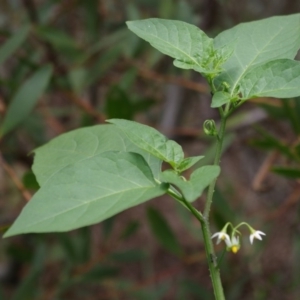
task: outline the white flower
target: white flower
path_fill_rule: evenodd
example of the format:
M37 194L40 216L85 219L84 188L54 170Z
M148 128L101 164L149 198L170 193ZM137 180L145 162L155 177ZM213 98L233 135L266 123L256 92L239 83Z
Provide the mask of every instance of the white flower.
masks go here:
M220 232L218 232L212 235L211 239L215 238L216 237L218 238L216 244L219 244L222 240L226 242L226 243L229 242L230 242L230 240L229 235L222 231Z
M261 240L262 240L261 234L262 235L267 235L261 231L255 230L253 230L250 236L250 242L252 245L254 238Z
M227 250L230 251L234 252L232 253L237 253L240 248L239 237L235 236L232 236L231 240L227 241L226 239Z

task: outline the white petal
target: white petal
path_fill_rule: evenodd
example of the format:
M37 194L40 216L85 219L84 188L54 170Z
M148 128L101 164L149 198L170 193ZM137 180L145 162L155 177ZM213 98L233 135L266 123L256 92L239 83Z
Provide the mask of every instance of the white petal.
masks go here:
M219 239L220 232L217 232L211 236L211 240L212 239L216 237L218 237Z
M253 244L254 236L254 234L251 234L250 237L250 243Z
M229 238L228 234L224 234L223 237L224 235L224 240L226 244L226 241L230 242L230 236Z
M262 240L262 237L258 234L257 233L253 236L257 239Z
M264 232L260 231L256 231L256 234L261 235L266 235Z

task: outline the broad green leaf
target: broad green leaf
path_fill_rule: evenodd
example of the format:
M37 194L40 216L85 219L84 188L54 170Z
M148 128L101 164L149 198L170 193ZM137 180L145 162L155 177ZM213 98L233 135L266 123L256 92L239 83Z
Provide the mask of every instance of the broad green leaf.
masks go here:
M126 22L129 29L141 38L145 40L161 52L175 59L174 64L178 67L188 69L199 68L199 70L203 70L203 64L205 64L210 52L211 52L213 40L197 27L193 25L180 21L157 19L145 19L147 20L131 21Z
M8 108L2 125L0 129L0 135L5 135L19 125L23 121L26 119L34 107L36 103L44 92L49 82L52 72L52 67L48 65L40 68L29 78L25 82L18 90L12 100Z
M133 121L124 120L120 119L111 119L106 121L113 124L114 124L123 131L132 142L133 143L140 148L148 152L162 160L169 163L171 166L175 167L181 163L184 158L184 154L180 145L175 142L176 141L169 140L163 135L159 132L153 128Z
M193 156L195 157L190 157L183 159L177 167L176 166L176 171L178 171L180 173L190 168L195 164L201 159L205 157L203 156Z
M240 82L240 90L244 100L257 97L266 97L289 98L295 97L300 95L300 62L287 59L279 59L262 64L254 68L247 72Z
M211 107L213 108L217 108L221 106L230 102L231 98L232 98L230 94L226 92L222 91L218 91L220 92L217 92L213 95L212 100Z
M191 202L195 201L199 197L200 197L205 188L214 180L219 176L220 170L219 166L203 166L192 173L189 180L187 180L173 171L171 170L167 170L162 173L160 177L162 181L173 184L179 188L187 201Z
M33 170L41 187L48 180L56 176L56 174L68 166L75 163L88 158L93 157L107 151L116 151L133 152L141 154L147 162L153 172L153 176L157 178L161 168L161 161L155 157L137 147L129 141L122 131L115 126L111 125L99 125L78 129L61 135L48 143L34 150L35 156L33 167Z
M300 168L282 167L272 167L272 169L271 170L277 174L278 174L291 179L295 179L300 178Z
M295 15L273 17L262 20L245 23L240 24L228 30L222 32L215 38L214 43L216 48L220 48L231 43L235 45L235 50L233 54L226 62L223 66L225 70L217 79L216 82L228 82L232 96L235 92L241 79L251 68L268 61L282 58L293 59L297 53L300 46L300 14L293 14Z
M10 37L0 49L0 65L16 51L26 39L29 33L29 26L25 26L19 30L11 37Z
M182 254L182 249L176 237L164 216L156 209L150 206L147 210L147 216L150 227L154 235L157 239L160 244L167 250L176 255L178 255Z
M165 193L167 185L161 185L157 184L153 177L151 170L142 156L136 153L116 152L105 152L76 162L62 169L49 179L33 197L23 210L15 222L4 235L6 237L18 234L34 232L45 232L66 231L100 222L124 210L161 195Z

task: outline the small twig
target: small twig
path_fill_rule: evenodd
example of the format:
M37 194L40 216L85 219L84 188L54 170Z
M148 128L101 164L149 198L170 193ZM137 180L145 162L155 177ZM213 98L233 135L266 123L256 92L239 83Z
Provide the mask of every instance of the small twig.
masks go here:
M27 202L31 199L32 195L31 194L25 187L14 170L10 165L6 163L2 155L0 153L0 164L7 173L11 178L17 188L21 193L23 197Z

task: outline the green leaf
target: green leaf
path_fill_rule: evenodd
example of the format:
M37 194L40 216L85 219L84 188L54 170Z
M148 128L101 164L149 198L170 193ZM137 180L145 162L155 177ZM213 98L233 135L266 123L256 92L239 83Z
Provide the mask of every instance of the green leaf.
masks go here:
M33 232L45 232L66 231L100 222L126 209L134 206L165 193L166 185L158 185L154 179L150 168L142 156L136 153L116 152L105 152L76 162L62 169L49 179L34 196L22 211L20 215L4 236L6 237L18 234Z
M149 207L147 210L147 218L151 229L154 235L157 239L160 244L167 250L172 253L176 255L181 255L182 253L182 249L177 239L168 223L164 217L158 210L153 208L154 207Z
M204 60L207 59L207 54L211 52L213 40L197 27L193 25L180 21L157 19L145 19L147 20L135 21L130 21L126 22L128 28L141 38L145 40L161 52L175 59L174 65L181 68L187 69L199 68L199 70L204 70L203 68Z
M133 121L124 120L120 119L110 119L106 121L113 124L114 124L123 131L131 141L133 143L140 148L147 152L148 152L162 160L169 163L173 167L179 165L184 158L184 154L180 145L175 142L176 141L169 140L163 135L159 132L153 128Z
M262 20L245 23L240 24L228 30L222 32L215 38L214 43L217 49L229 44L235 44L235 50L232 56L226 62L223 66L225 70L216 80L217 83L228 82L232 96L235 92L241 79L251 68L268 61L282 58L293 59L297 53L300 46L300 14L293 14L295 15L273 17Z
M216 92L213 96L211 106L213 108L217 108L221 106L230 102L231 98L232 98L230 94L226 92L222 91L218 91L220 92Z
M244 100L257 97L266 97L289 98L295 97L300 95L300 62L287 59L279 59L262 64L254 68L247 72L240 82L240 90Z
M280 167L272 167L271 171L272 170L275 173L291 179L295 179L300 178L300 169L298 168Z
M28 36L30 27L28 26L24 26L19 30L11 37L10 37L0 49L0 65L8 58L18 49Z
M42 94L43 94L49 82L52 72L52 67L48 65L39 69L28 79L25 82L18 90L12 100L8 108L2 125L0 129L1 135L5 135L6 134L15 128L23 121L27 118Z
M191 202L195 201L199 197L200 197L205 188L214 180L219 176L220 170L219 166L204 166L194 171L191 175L190 180L185 179L171 170L167 170L162 173L160 177L162 181L173 184L179 188L187 201Z
M189 157L182 160L178 166L176 166L176 171L180 173L190 168L200 160L205 157L203 156L196 156L192 157Z
M36 176L38 182L41 186L63 169L75 163L88 158L93 157L107 151L121 151L138 153L144 157L151 169L155 178L158 178L161 168L161 161L148 153L140 149L130 142L123 132L113 125L99 125L95 126L89 127L79 129L63 134L44 145L34 150L35 156L33 167L33 170Z

